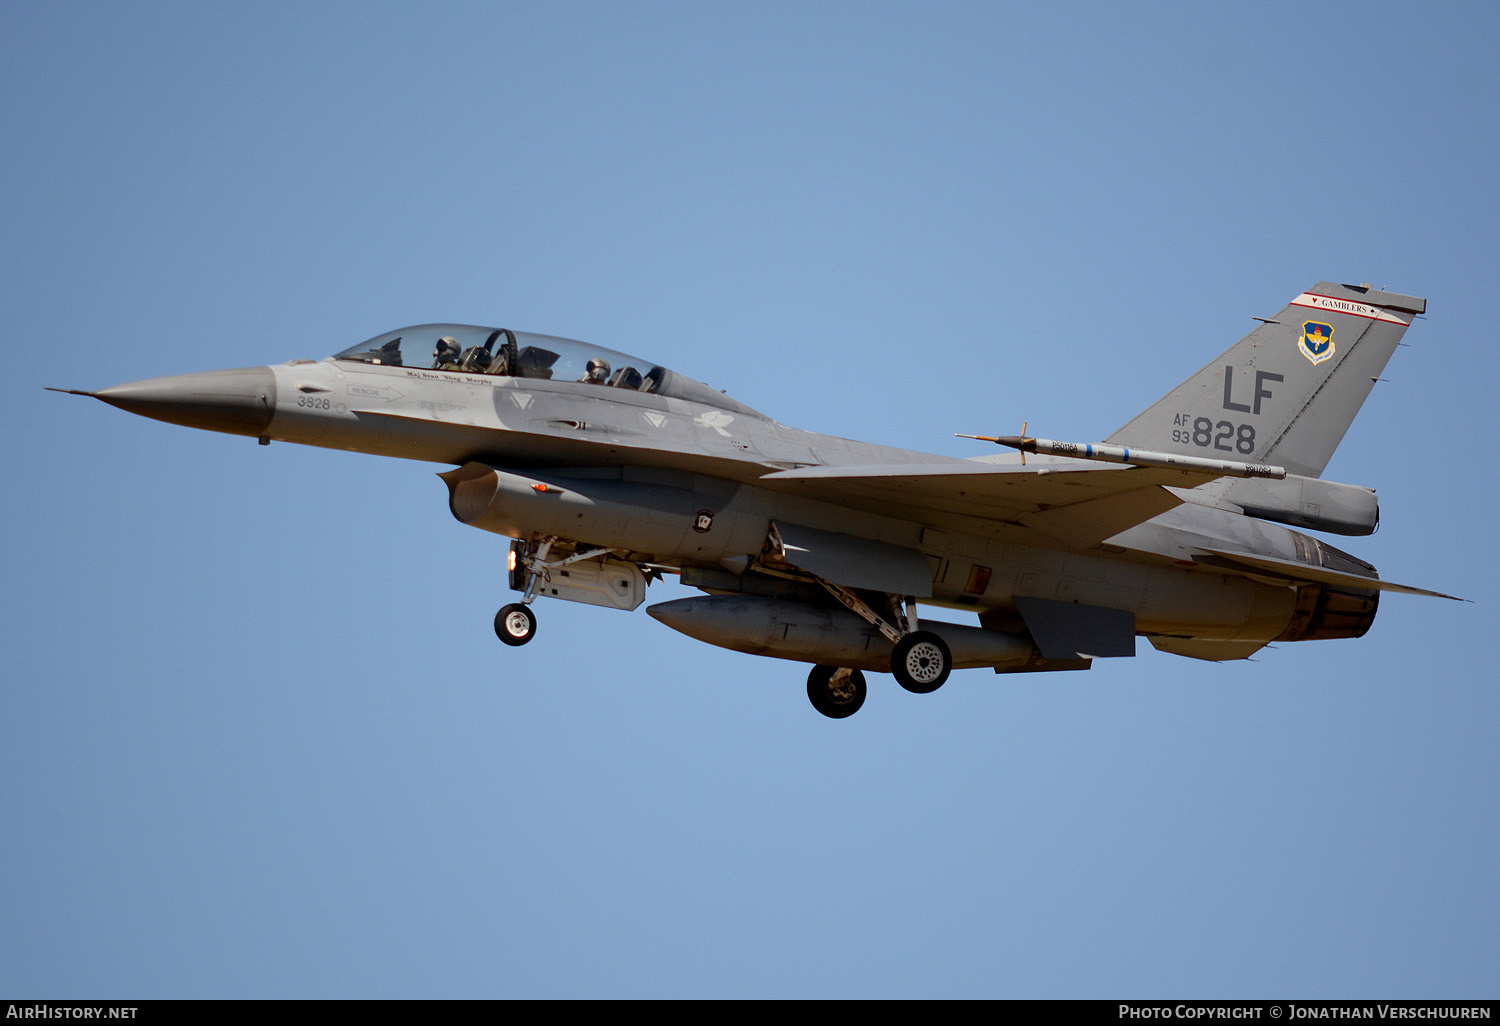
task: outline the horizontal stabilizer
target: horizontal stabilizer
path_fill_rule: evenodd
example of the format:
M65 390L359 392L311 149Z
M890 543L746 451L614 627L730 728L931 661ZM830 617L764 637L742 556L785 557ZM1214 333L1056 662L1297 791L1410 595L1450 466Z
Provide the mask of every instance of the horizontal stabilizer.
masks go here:
M1194 559L1197 563L1247 574L1292 582L1321 583L1349 589L1384 591L1462 601L1466 600L1446 594L1385 581L1377 578L1271 557L1210 549Z

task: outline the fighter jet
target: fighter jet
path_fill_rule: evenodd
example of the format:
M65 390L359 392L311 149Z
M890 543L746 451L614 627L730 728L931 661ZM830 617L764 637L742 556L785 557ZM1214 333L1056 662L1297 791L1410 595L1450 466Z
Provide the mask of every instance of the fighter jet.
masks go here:
M812 664L806 690L815 710L833 719L851 716L867 698L866 672L889 672L909 693L935 692L957 667L1006 673L1089 669L1095 659L1134 656L1137 635L1162 652L1208 661L1246 659L1271 642L1360 637L1371 628L1381 591L1450 597L1381 580L1372 565L1296 528L1356 537L1374 532L1380 515L1374 489L1322 480L1324 468L1424 300L1362 285L1319 282L1102 442L1090 444L1018 436L976 436L1008 450L965 459L874 445L789 427L698 381L646 360L575 340L470 324L427 324L385 333L320 361L172 376L79 393L146 417L225 433L444 464L450 511L463 524L509 538L507 584L521 595L496 613L494 631L507 646L526 645L538 632L534 600L545 597L628 610L641 606L650 582L670 573L703 594L649 606L653 618L693 638L733 650ZM918 605L965 611L975 623L960 624L919 617Z

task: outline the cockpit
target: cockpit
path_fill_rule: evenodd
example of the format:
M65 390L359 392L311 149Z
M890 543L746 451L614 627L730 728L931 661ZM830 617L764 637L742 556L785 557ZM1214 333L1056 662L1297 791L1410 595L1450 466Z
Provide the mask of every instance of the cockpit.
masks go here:
M377 365L554 381L568 381L671 397L752 415L761 415L705 384L629 355L580 341L501 328L453 324L426 324L386 333L336 354L333 358Z

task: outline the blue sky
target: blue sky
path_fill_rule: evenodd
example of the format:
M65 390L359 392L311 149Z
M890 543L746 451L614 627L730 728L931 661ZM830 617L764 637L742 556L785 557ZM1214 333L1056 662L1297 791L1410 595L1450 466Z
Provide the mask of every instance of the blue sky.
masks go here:
M5 141L0 300L8 351L0 711L0 994L133 997L1494 997L1500 940L1495 669L1494 311L1499 17L1490 5L525 4L11 3L0 6L0 123ZM796 426L945 454L980 454L953 432L1100 439L1319 279L1373 283L1430 300L1326 474L1381 490L1381 532L1341 543L1396 580L1466 596L1468 605L1390 595L1365 639L1286 646L1220 667L1141 650L1082 674L999 676L962 670L936 695L911 697L881 675L857 718L828 722L806 705L804 667L700 646L645 616L541 601L535 642L503 650L489 628L505 590L503 541L456 524L431 466L187 431L44 390L322 356L405 323L467 321L583 338L663 362Z

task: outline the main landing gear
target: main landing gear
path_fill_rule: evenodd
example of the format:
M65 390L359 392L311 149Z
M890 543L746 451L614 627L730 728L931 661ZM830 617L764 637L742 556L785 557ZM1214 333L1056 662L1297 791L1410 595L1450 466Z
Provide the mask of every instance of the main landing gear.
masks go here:
M891 671L902 688L912 693L925 694L935 691L946 681L953 664L948 645L933 632L917 631L905 635L896 645L891 662ZM819 713L831 718L845 718L858 711L866 699L867 687L863 673L858 669L817 665L810 670L807 683L807 693L812 705Z
M845 718L856 712L865 701L867 690L863 673L859 670L821 665L817 665L810 670L807 686L808 697L817 711L831 718Z
M949 648L941 637L930 631L915 631L904 636L896 645L891 658L891 671L900 685L907 691L918 694L928 694L943 686L951 670L952 660Z
M890 661L890 670L902 688L917 695L934 692L945 683L952 668L951 652L946 642L934 632L916 629L916 616L909 603L905 615L894 617L908 628L904 634L879 615L856 594L832 585L830 589L848 607L863 616L895 644ZM808 697L817 711L831 718L843 718L851 715L860 708L866 698L866 685L862 672L856 669L818 665L813 667L808 678ZM893 609L899 614L899 597L892 596Z
M952 669L952 657L948 644L936 633L919 629L914 599L896 594L885 595L890 612L882 616L861 593L820 577L814 578L843 605L880 631L894 646L889 668L902 688L912 693L925 694L935 691L945 683ZM813 681L809 679L809 693L815 707L826 715L832 715L814 694ZM863 702L863 682L861 677L859 702ZM836 673L856 673L860 671L840 670ZM849 715L853 709L837 715ZM814 669L815 674L825 667Z

